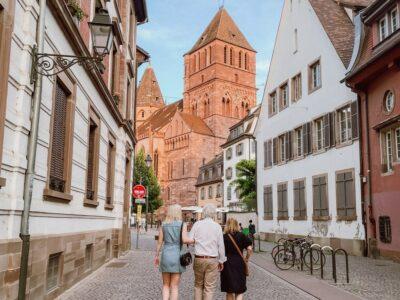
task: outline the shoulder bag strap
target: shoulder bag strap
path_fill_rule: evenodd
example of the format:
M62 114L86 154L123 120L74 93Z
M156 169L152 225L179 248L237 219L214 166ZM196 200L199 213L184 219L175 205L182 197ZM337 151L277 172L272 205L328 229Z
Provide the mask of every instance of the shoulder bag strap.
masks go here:
M240 255L245 263L247 263L244 257L242 252L239 248L233 237L232 238L231 234L228 234L229 237L237 251Z
M183 246L182 238L183 226L183 222L182 220L180 231L180 249L182 249L182 244Z

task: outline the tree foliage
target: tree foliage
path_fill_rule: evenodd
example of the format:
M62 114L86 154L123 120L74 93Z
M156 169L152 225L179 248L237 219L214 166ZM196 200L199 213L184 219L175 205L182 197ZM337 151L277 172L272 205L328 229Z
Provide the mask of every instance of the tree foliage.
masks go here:
M235 187L235 191L239 192L239 197L246 206L248 211L252 211L256 210L257 201L256 196L256 160L242 160L236 164L236 179L230 184Z
M161 190L156 176L152 167L147 167L145 160L145 153L142 148L135 156L134 177L134 184L141 184L145 186L148 190L149 202L149 212L153 212L163 204L160 198L160 194ZM143 208L145 209L145 204ZM135 209L136 211L136 204Z

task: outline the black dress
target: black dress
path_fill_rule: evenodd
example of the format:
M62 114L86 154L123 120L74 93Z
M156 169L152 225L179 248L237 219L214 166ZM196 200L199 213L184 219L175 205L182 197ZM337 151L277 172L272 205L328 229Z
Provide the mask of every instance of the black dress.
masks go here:
M225 254L226 252L227 260L224 264L224 268L221 274L221 292L240 294L244 293L247 289L246 284L245 265L243 260L228 235L224 233ZM242 233L240 232L235 232L237 233L231 234L238 246L242 251L252 244L251 240Z

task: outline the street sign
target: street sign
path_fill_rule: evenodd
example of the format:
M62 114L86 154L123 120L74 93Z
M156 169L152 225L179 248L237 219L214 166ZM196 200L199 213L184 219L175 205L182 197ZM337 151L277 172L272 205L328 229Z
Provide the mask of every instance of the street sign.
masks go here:
M134 186L132 192L134 198L139 199L145 198L146 194L146 188L142 185L139 184Z
M138 205L137 208L137 223L139 223L141 219L142 205Z
M135 199L135 203L138 204L145 204L146 200L141 198L142 199Z

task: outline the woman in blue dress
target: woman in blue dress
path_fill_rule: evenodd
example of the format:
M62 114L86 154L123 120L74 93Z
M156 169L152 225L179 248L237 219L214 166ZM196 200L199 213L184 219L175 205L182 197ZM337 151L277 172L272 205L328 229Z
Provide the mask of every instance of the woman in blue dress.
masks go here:
M166 219L160 228L155 261L155 265L159 267L160 272L162 272L163 286L162 292L163 296L162 300L177 300L179 295L179 285L181 273L185 271L185 267L181 266L180 261L181 250L180 247L180 239L181 237L184 244L192 244L195 242L188 237L186 224L182 222L182 211L180 205L172 205L168 207Z

